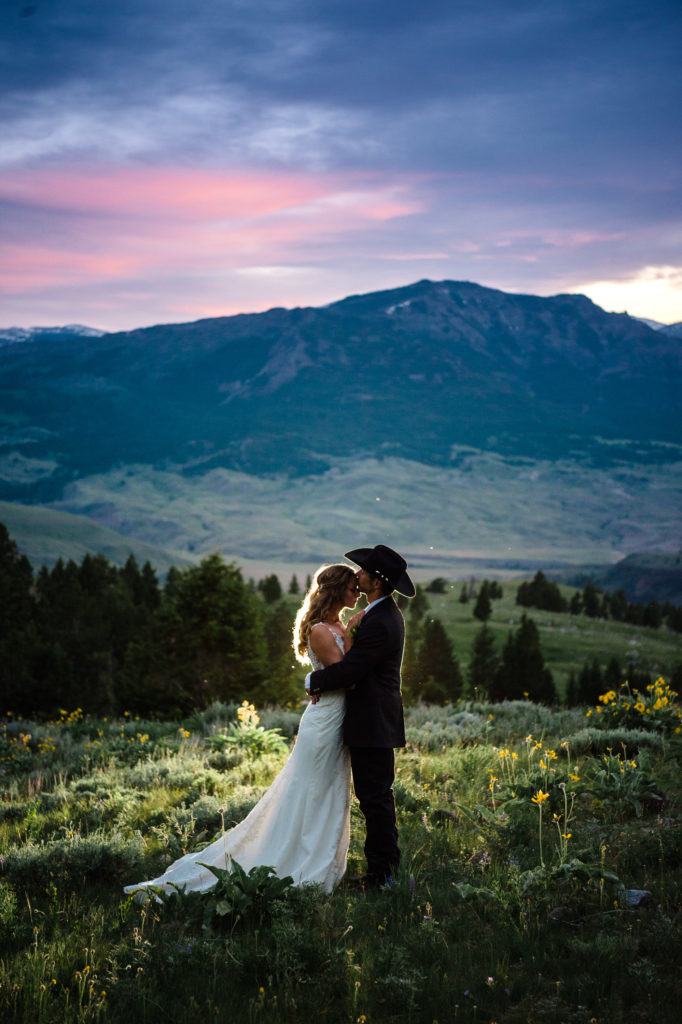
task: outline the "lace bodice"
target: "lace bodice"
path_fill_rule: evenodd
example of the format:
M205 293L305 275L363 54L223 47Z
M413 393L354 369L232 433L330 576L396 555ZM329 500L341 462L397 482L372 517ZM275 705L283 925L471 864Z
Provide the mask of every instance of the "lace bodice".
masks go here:
M332 635L342 654L344 653L344 639L333 629L325 623L316 623L311 627L314 629L321 626L327 629ZM308 654L313 670L318 670L325 667L318 657L316 656L311 647L309 639L307 647Z

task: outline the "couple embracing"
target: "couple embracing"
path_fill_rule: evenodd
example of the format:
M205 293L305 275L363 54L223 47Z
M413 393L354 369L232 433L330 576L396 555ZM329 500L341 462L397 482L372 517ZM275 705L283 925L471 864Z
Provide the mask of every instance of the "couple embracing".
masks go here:
M346 564L323 566L316 573L294 624L294 649L298 659L313 665L305 684L311 700L302 716L294 748L282 771L245 819L205 848L176 860L159 878L125 887L145 900L145 889L204 891L217 882L209 867L226 868L234 861L247 871L258 864L272 866L279 877L292 876L295 884L317 883L330 892L344 876L350 835L350 774L366 827L367 872L354 882L360 891L384 886L400 862L392 785L394 777L394 748L405 744L400 674L404 643L404 619L392 596L394 591L411 598L416 593L404 559L389 547L381 545L348 551L346 557L360 567L356 572ZM344 626L340 616L343 609L355 606L360 592L365 594L368 605Z

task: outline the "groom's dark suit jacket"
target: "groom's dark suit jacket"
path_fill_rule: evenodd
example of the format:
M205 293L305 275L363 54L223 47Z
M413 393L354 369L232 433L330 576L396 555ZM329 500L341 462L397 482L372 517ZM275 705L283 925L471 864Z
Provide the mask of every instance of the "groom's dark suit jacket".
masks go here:
M404 643L404 619L393 599L390 595L368 611L360 623L354 644L341 661L311 673L309 687L312 694L343 688L347 690L343 737L346 746L380 747L401 747L405 745L403 710L400 689L401 681L400 672Z

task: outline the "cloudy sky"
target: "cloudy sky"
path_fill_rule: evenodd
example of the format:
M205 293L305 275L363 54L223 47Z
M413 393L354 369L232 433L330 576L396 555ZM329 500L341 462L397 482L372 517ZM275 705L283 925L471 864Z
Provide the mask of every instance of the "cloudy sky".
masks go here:
M680 141L682 5L676 0L232 0L3 0L0 9L0 326L81 323L112 330L283 306L323 304L354 293L404 285L423 278L468 280L510 291L545 295L581 290L606 308L669 322L682 320L682 157Z

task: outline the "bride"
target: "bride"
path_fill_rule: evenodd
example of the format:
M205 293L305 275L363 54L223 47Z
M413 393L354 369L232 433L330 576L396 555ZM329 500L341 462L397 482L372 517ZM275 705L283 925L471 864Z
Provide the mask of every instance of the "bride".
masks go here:
M226 869L233 860L247 871L257 865L272 866L279 877L292 876L295 884L318 883L329 893L344 875L350 832L350 764L348 750L342 745L342 727L345 710L345 690L328 692L310 702L302 715L295 745L282 771L245 819L232 829L222 834L209 846L179 858L158 878L127 886L123 890L145 900L147 887L157 887L167 892L183 887L188 891L204 891L216 884L216 877L204 864ZM336 564L319 568L294 622L293 646L297 659L318 669L339 661L351 644L350 634L339 618L342 609L355 607L359 593L355 572L348 565Z

